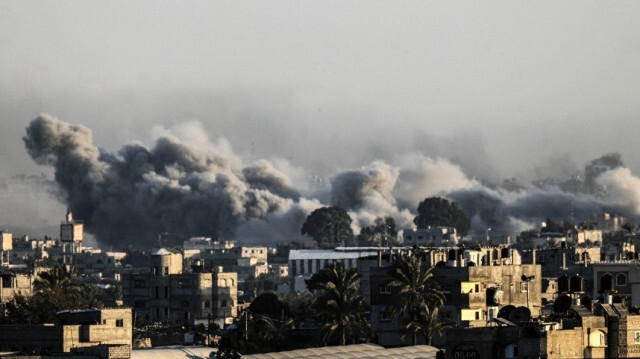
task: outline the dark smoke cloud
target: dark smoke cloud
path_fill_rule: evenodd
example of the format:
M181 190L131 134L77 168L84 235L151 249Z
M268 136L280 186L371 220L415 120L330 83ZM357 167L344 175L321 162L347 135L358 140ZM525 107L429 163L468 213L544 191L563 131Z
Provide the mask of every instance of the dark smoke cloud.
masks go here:
M161 137L151 149L138 145L126 145L116 154L102 153L93 145L91 131L81 126L74 126L45 115L31 121L24 140L29 153L37 163L52 165L55 169L55 179L65 193L64 200L77 217L85 220L87 230L93 233L102 241L117 245L130 244L145 246L152 244L161 232L175 233L180 236L205 235L226 238L234 238L237 227L252 218L261 218L295 204L290 199L297 197L296 191L289 187L286 177L264 161L243 169L232 169L232 161L224 154L205 149L196 150L172 137Z
M495 234L516 234L522 230L537 226L546 218L580 221L594 218L604 211L622 213L634 218L640 217L640 178L635 177L616 154L606 155L587 164L583 175L571 177L570 182L544 181L534 184L520 184L514 179L499 185L486 185L464 172L461 166L446 158L426 156L420 152L398 155L385 161L377 160L364 167L337 172L326 181L304 172L283 160L261 160L246 166L223 138L212 144L199 124L193 122L172 130L160 129L158 138L151 149L139 144L124 145L116 154L100 150L93 144L91 131L85 127L71 125L44 114L30 123L24 141L29 154L37 163L53 166L63 202L86 224L86 229L102 243L117 246L132 245L142 247L154 245L160 233L172 233L174 238L203 235L253 244L270 244L300 239L300 228L309 213L325 204L344 207L352 217L355 232L373 222L377 217L392 216L401 228L411 226L418 203L426 197L441 196L457 201L472 219L471 233L482 234L490 227Z

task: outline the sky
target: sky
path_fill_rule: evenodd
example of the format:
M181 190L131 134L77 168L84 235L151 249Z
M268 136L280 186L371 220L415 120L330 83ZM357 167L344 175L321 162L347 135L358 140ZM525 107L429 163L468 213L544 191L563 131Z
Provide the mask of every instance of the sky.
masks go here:
M0 177L6 182L0 189L0 225L22 229L28 226L50 227L62 218L66 207L52 192L53 169L35 164L27 153L22 138L30 121L42 113L91 128L95 145L114 152L129 142L152 145L158 131L189 121L198 122L211 139L226 138L235 152L249 163L262 158L283 159L319 177L417 151L431 157L445 157L460 165L470 177L499 183L506 177L526 181L548 176L567 176L580 169L591 159L616 151L634 174L640 172L640 161L635 144L640 125L640 37L640 4L636 1L510 1L171 1L6 1L0 2ZM26 182L15 175L35 176Z

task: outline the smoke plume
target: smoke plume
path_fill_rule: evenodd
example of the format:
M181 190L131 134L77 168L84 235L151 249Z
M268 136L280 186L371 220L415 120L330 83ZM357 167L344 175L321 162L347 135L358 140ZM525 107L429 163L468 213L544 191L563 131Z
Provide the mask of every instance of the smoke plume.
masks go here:
M585 166L584 181L572 177L571 183L547 181L521 185L512 180L500 186L488 185L467 175L460 166L442 156L433 158L419 152L398 155L387 161L378 160L359 168L340 171L324 181L282 159L260 160L246 165L223 137L212 142L200 124L194 121L172 129L154 128L157 139L151 148L141 144L127 144L115 153L104 151L93 144L91 131L83 126L72 125L45 114L30 122L24 140L28 153L37 163L54 167L58 195L77 218L85 221L85 228L102 243L120 247L131 245L142 247L154 246L161 232L167 237L184 239L190 236L210 236L222 239L233 239L245 244L271 244L299 239L301 227L309 213L322 206L333 205L345 208L353 219L354 230L369 225L378 217L392 216L400 228L411 226L418 203L428 196L442 196L458 202L472 220L471 234L485 233L490 227L493 233L512 234L537 225L547 217L578 222L594 218L605 211L611 211L635 218L640 217L640 178L635 177L616 154L605 155Z

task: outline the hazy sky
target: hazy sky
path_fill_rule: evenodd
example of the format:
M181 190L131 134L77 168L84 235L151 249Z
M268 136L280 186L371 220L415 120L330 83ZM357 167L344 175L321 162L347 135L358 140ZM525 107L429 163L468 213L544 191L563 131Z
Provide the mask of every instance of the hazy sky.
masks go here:
M338 168L360 167L374 159L419 150L430 156L444 155L462 163L470 174L497 180L507 177L532 177L532 170L551 160L580 169L587 161L607 152L619 152L635 174L640 170L640 159L635 150L640 128L640 2L634 1L250 1L18 1L0 1L0 175L51 173L49 168L37 167L26 154L21 138L29 121L44 111L68 122L83 124L93 130L95 144L113 150L130 141L150 142L153 125L170 126L186 120L199 120L212 137L227 137L236 151L250 159L281 157L324 176Z

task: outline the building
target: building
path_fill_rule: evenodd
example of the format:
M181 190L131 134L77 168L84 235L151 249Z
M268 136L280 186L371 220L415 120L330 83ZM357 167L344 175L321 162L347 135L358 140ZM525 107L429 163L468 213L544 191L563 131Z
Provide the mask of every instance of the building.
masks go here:
M307 291L305 280L310 279L312 275L321 270L328 265L337 262L342 262L345 267L356 267L359 259L373 256L376 257L380 251L385 249L373 247L339 247L334 249L300 250L290 250L288 262L289 286L291 292L302 291Z
M268 273L268 251L267 247L249 247L245 246L241 247L222 248L205 251L201 256L204 261L205 268L212 268L223 267L225 272L236 272L240 281L244 281L251 277L256 278L262 274Z
M404 246L416 246L420 247L425 246L450 246L457 245L460 239L455 228L451 227L436 226L434 227L411 229L405 229L399 234L402 238Z
M0 229L0 267L4 266L5 263L9 264L9 257L10 257L9 253L13 248L13 241L12 234L8 232L2 231Z
M535 322L527 321L515 323L502 318L496 319L492 327L460 328L446 330L446 359L470 358L479 359L536 359L543 358L552 359L605 358L607 354L607 341L608 329L604 317L594 315L583 307L575 306L570 310L573 314L557 321L547 322Z
M470 250L471 256L466 255L464 249L450 249L447 262L437 261L432 270L434 280L438 283L446 298L445 304L440 310L444 317L457 326L466 327L476 327L487 326L498 314L500 309L508 305L528 308L531 316L536 317L541 314L541 265L478 265L464 258L471 257L482 263L495 263L488 259L491 254L483 256L481 250ZM362 278L361 293L371 308L370 324L372 329L377 335L379 345L394 346L410 343L407 338L403 341L400 329L403 325L401 319L392 317L390 309L396 298L396 289L389 284L391 280L389 270L399 253L382 252L378 255L358 260L358 270ZM440 250L421 249L418 253L405 249L406 255L420 255L425 268L432 266L434 256L440 256Z
M31 295L36 276L33 270L22 268L11 268L5 267L0 269L0 317L4 316L4 305L13 299L15 295L23 295L27 296Z
M238 285L237 274L233 272L224 272L220 267L214 272L205 272L202 265L196 265L189 271L183 270L183 263L182 254L176 250L161 248L151 253L150 268L140 272L122 273L123 291L123 300L125 304L132 307L137 318L154 322L173 319L193 324L200 323L206 324L213 320L221 326L229 324L237 313L237 291Z
M631 306L640 306L640 262L634 260L632 261L602 262L593 264L592 271L593 285L591 289L591 294L593 298L610 295L622 299L627 299Z
M607 319L609 331L607 343L608 345L608 358L640 358L640 315L631 315L627 309L622 304L602 304L603 314Z
M58 313L61 324L57 325L48 324L40 325L0 325L0 352L17 352L56 356L73 355L81 355L85 357L94 357L102 359L127 359L131 357L132 337L132 318L131 309L125 308L117 309L101 309L66 311Z

